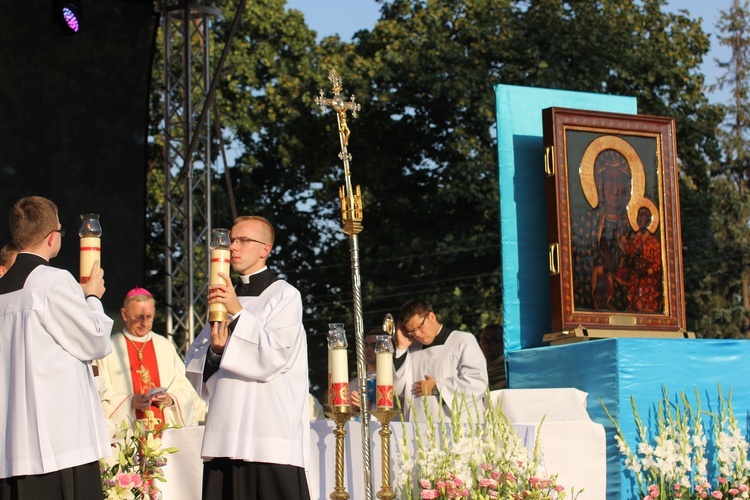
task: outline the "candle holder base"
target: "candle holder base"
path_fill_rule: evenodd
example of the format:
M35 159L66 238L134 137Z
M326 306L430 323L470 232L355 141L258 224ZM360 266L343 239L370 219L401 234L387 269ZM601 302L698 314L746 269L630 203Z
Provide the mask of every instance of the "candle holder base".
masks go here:
M345 423L351 419L354 415L348 406L337 406L325 405L324 410L325 415L334 420L336 426L333 432L336 439L336 447L335 484L334 491L328 496L332 500L348 500L350 497L344 486L344 441L346 434Z
M376 495L378 499L387 500L392 500L396 498L396 492L391 490L390 471L390 439L392 432L389 425L391 420L399 413L395 408L378 408L372 413L377 418L381 425L379 433L381 437L381 475L382 481L381 488Z

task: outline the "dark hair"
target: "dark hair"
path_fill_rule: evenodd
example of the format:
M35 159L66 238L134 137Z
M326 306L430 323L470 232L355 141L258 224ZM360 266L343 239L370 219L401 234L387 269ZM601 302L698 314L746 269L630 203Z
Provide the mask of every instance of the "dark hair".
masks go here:
M487 324L480 332L480 337L483 332L488 331L493 331L498 333L500 337L501 341L503 338L503 327L499 324L493 323L491 324Z
M11 241L4 246L0 250L0 266L8 267L12 257L18 253L18 248L16 244Z
M410 319L416 315L424 316L434 311L432 305L423 299L413 299L406 302L401 308L398 315L398 321L401 325L405 325Z

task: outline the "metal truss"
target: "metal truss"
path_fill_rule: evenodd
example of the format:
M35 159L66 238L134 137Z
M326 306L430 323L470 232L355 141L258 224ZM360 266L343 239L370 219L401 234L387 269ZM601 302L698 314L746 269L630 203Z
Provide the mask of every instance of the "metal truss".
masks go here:
M165 220L166 333L183 355L206 321L207 300L209 240L211 220L211 131L209 114L205 112L210 100L209 93L210 71L209 61L210 19L219 13L212 1L204 0L189 2L170 0L160 0L159 5L163 38L163 71L164 99L163 103Z

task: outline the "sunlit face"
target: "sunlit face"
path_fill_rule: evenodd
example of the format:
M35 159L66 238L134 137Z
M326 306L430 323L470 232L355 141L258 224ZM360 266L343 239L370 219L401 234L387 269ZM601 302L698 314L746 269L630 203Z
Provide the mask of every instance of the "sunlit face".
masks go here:
M144 301L132 301L125 307L121 308L121 313L126 325L127 331L138 337L142 337L146 335L152 330L155 313L155 304L153 299L149 299Z
M413 316L407 321L405 322L403 330L416 339L423 345L430 345L434 340L437 334L440 330L441 325L437 321L435 314L432 312L425 314L417 314Z
M271 236L266 226L263 222L256 220L247 220L235 224L231 230L230 237L231 264L234 271L244 275L253 273L263 268L266 264L266 259L272 247Z

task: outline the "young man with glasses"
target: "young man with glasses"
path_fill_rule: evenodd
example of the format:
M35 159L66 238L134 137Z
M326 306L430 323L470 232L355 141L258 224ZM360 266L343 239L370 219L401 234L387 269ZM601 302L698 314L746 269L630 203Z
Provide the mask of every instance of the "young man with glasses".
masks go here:
M459 404L463 419L477 422L484 408L484 397L488 387L487 368L483 355L474 335L447 327L438 322L435 312L429 303L420 299L413 299L403 305L398 316L399 327L396 333L396 350L394 362L394 389L404 403L404 416L409 421L426 421L425 403L433 421L438 421L440 411L446 418L450 418L454 402Z
M309 463L310 432L306 333L302 321L303 310L300 292L286 281L278 279L265 263L274 245L274 228L265 218L245 215L236 219L230 233L231 268L239 274L240 283L234 288L228 276L220 274L226 283L209 287L208 302L224 304L229 314L229 321L208 324L189 348L186 361L188 378L209 406L201 454L204 460L203 500L262 499L267 500L310 499L305 472Z
M105 290L103 276L98 261L93 264L90 280L80 285L69 272L49 266L49 261L59 253L64 232L59 223L57 208L50 200L35 196L21 199L12 207L9 218L11 234L20 251L14 264L0 280L0 426L4 431L5 440L0 450L0 497L22 500L99 500L103 497L98 459L111 455L111 447L91 365L93 360L106 356L111 350L110 337L113 321L105 315L100 299Z

